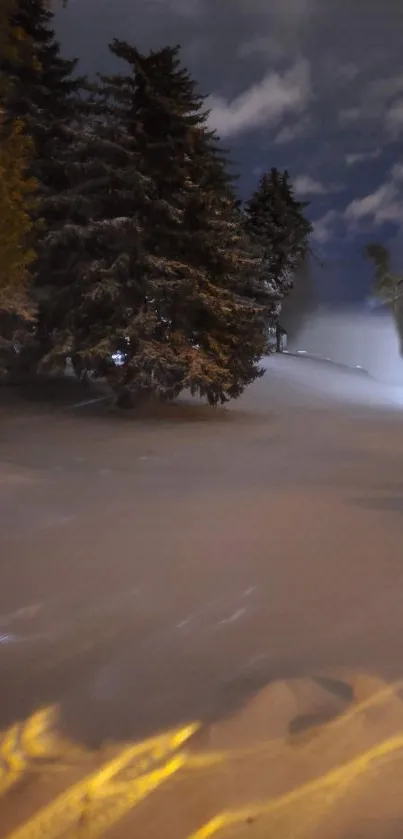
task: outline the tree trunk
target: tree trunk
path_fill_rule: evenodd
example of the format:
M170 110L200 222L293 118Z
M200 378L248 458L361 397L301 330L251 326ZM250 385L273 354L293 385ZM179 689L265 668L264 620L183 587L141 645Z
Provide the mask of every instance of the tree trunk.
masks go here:
M133 399L131 391L127 388L123 387L117 395L116 402L116 407L126 410L133 408Z

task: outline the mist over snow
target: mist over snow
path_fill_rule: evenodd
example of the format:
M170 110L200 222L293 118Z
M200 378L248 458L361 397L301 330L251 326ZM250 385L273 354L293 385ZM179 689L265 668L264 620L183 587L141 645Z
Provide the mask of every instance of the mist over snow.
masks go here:
M301 351L354 368L361 367L376 379L384 383L403 386L403 360L399 353L398 339L391 312L358 312L351 309L332 311L324 309L319 311L306 321L296 337L289 344L289 351L294 352Z

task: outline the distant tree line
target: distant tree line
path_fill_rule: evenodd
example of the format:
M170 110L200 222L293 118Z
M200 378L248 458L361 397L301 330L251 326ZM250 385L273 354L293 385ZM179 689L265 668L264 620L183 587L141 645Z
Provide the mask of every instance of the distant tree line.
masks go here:
M254 194L244 205L239 202L226 155L209 123L205 101L187 70L181 64L179 48L168 47L145 54L130 44L115 39L108 47L123 69L115 75L97 77L96 84L78 76L76 62L64 59L53 30L52 13L45 0L5 0L0 11L0 317L1 358L4 372L28 375L64 370L68 358L78 377L93 376L108 380L122 404L149 392L170 400L186 389L214 404L236 397L261 374L260 361L267 351L268 329L277 325L281 308L307 258L311 225L305 216L306 204L296 201L288 173L271 168L262 177Z

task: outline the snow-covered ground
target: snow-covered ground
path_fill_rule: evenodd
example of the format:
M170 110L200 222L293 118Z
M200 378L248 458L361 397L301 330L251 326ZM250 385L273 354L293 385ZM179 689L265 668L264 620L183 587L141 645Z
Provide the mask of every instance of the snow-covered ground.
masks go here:
M403 411L403 384L394 384L376 379L363 369L350 368L341 363L331 362L302 353L294 356L288 354L267 359L265 363L267 383L272 376L283 379L283 387L288 383L293 396L297 395L307 404L318 398L322 403L329 401L341 405L354 405Z
M359 755L381 741L392 755L402 727L403 712L400 699L364 717L307 741L307 751L316 761L303 763L295 780L292 771L304 744L292 739L292 725L324 707L314 684L353 670L357 704L368 689L367 673L377 690L402 676L403 598L403 432L401 390L360 371L305 357L282 355L266 359L266 374L231 405L215 409L186 400L159 408L157 415L113 415L104 404L70 409L3 411L0 442L0 555L4 557L0 591L0 731L53 702L59 706L64 733L73 741L99 748L99 764L105 756L104 743L116 743L116 748L189 721L203 721L202 746L222 750L222 736L230 732L229 746L239 748L230 714L237 708L246 707L240 732L251 731L258 741L284 739L283 757L276 751L273 764L246 764L249 787L237 775L197 780L194 796L178 781L171 808L179 819L190 812L190 828L171 832L168 837L189 836L209 817L231 807L240 808L254 797L275 795L279 777L294 787ZM41 778L35 774L34 786L23 786L2 805L2 828L12 816L19 825L22 813L33 815L46 796ZM144 822L122 820L115 839L139 836L160 839L171 820L159 806L142 810ZM358 810L383 828L378 834L395 839L377 808L372 787ZM327 812L319 833L298 833L302 839L346 839ZM294 827L257 823L258 835L248 823L247 836L294 835ZM54 772L48 795L63 792L67 774ZM386 807L389 787L379 787L378 773L368 775L377 785L379 804ZM392 763L396 779L395 802L401 801L403 769ZM373 836L356 820L354 836ZM295 685L303 693L304 703L294 706ZM210 796L206 812L198 805L205 792ZM164 824L152 822L152 812L164 814ZM401 811L398 807L395 824L400 838ZM299 803L295 812L299 831L302 813ZM258 687L264 692L252 701Z
M304 326L300 333L290 346L290 350L294 352L299 350L355 368L362 367L374 378L386 383L403 386L403 360L399 354L398 340L391 313L386 311L379 313L379 311L358 313L350 310L329 313L325 310L314 315Z

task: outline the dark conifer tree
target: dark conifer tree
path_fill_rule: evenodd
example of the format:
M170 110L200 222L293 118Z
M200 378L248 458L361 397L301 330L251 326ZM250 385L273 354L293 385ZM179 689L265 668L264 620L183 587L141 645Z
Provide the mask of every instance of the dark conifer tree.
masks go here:
M62 365L66 356L72 356L76 367L108 378L123 401L130 393L153 392L170 399L186 389L207 397L212 404L236 396L259 374L258 362L265 350L265 291L254 280L256 261L244 231L232 184L214 134L208 129L203 104L188 73L180 67L177 49L166 49L145 56L125 43L113 42L112 51L126 62L127 74L102 78L99 89L87 106L87 119L70 126L70 144L61 157L68 185L53 202L55 213L53 225L45 237L40 261L41 275L49 277L52 294L48 304L46 323L51 342L45 361ZM112 362L119 353L120 365Z
M75 77L76 62L63 59L60 54L60 47L52 27L53 15L45 0L14 0L11 7L9 49L0 58L0 73L11 81L4 103L6 117L22 120L33 143L35 152L33 172L44 192L48 190L56 191L64 186L63 169L57 153L64 140L63 126L75 117L77 110L77 95L83 83L82 79ZM21 39L29 45L23 56L19 43Z
M273 167L269 172L263 175L258 187L245 207L245 219L247 232L262 249L261 278L281 300L291 291L296 273L301 267L309 251L309 236L314 228L304 215L308 203L296 201L287 171L281 172Z
M35 331L35 348L39 354L49 351L51 344L49 317L53 297L52 278L42 271L43 264L42 253L44 236L58 223L58 208L61 194L68 188L69 182L64 163L70 140L69 128L72 122L78 118L80 107L80 92L84 81L75 76L76 62L63 59L52 27L53 15L46 0L14 0L10 7L9 28L10 35L8 48L0 57L0 74L7 82L3 101L5 124L17 121L23 126L24 133L30 141L32 150L30 172L37 184L37 199L32 216L34 223L32 244L38 256L33 268L32 296L38 310L38 321Z
M142 245L141 209L149 199L149 183L138 173L136 147L125 126L125 114L109 113L105 103L99 100L88 103L86 121L70 126L70 147L63 161L69 185L56 200L57 216L52 228L44 237L40 265L42 273L50 278L52 293L47 309L46 325L51 342L42 362L45 366L63 367L67 357L71 357L76 373L83 375L89 372L115 380L123 378L112 358L116 355L126 359L129 332L143 305L143 279L146 269Z
M155 331L147 337L154 347L155 357L152 367L148 364L150 385L166 396L175 396L185 388L204 396L213 403L237 396L259 373L258 362L265 350L264 312L265 294L257 304L258 286L254 287L255 260L244 232L224 154L220 151L215 133L209 130L203 98L197 92L195 83L180 63L178 48L167 48L144 56L127 44L115 40L111 48L114 54L128 63L128 75L103 80L110 99L120 102L125 98L131 113L131 131L138 147L140 173L152 182L155 199L148 204L142 220L143 243L149 262L143 314L148 322L155 321ZM151 352L143 344L141 351L135 335L129 335L130 347L125 374L135 382L139 369L145 369L141 354Z
M36 190L36 182L29 174L32 155L32 143L24 134L24 127L20 119L7 119L4 110L5 99L11 88L11 80L0 68L0 331L1 361L8 357L12 349L12 342L7 340L8 335L12 336L16 321L20 318L30 318L32 313L27 292L29 281L29 267L32 263L35 255L30 245L30 236L32 228L30 213L34 208L34 201ZM21 36L16 43L15 34L11 25L11 15L15 0L4 0L0 5L0 55L5 59L16 61L26 60L31 51L30 40Z

